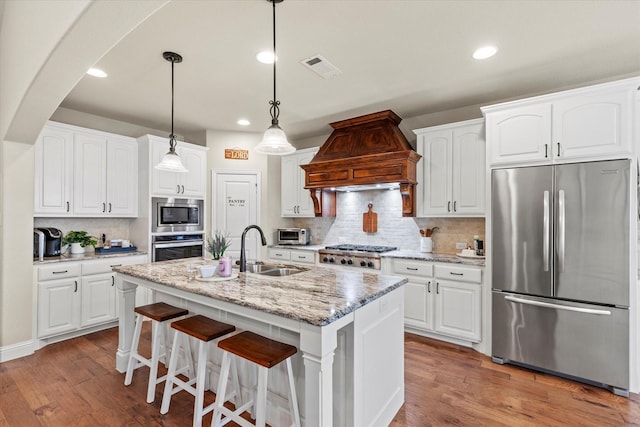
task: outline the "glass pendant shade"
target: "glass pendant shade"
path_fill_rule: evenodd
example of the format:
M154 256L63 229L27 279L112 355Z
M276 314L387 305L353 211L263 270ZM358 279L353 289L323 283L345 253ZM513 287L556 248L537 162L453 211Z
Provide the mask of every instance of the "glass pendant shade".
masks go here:
M169 137L169 143L170 149L163 157L160 163L155 166L155 169L163 171L181 173L187 173L188 171L183 164L175 149L177 143L175 138L174 129L174 67L175 63L179 63L183 60L182 56L176 53L166 51L168 52L163 52L163 58L171 63L171 133Z
M155 166L155 169L168 172L187 173L188 171L182 163L180 158L173 148L168 152L164 155L161 162Z
M272 124L265 132L262 141L255 147L255 151L262 154L273 155L283 155L295 152L297 150L288 141L284 132L277 124Z
M296 151L295 147L288 142L286 135L283 130L278 126L278 121L280 101L277 100L276 91L276 62L275 58L277 58L276 51L276 5L284 0L266 0L272 4L273 15L273 54L274 58L273 65L273 99L269 102L271 106L270 111L272 125L265 131L262 141L255 147L255 151L262 154L273 155L283 155L292 153Z

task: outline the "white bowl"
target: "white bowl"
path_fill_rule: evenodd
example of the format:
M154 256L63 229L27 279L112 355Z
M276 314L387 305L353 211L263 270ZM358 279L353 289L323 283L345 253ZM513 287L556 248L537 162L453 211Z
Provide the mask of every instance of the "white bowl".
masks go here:
M213 277L216 273L218 265L205 265L199 267L201 276L203 278L208 278Z

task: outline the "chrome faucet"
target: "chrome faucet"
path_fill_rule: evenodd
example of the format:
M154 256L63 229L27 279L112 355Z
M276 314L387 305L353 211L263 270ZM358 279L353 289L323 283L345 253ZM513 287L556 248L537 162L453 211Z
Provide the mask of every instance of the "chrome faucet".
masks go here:
M242 233L241 238L240 262L240 272L246 272L246 265L245 242L245 237L247 232L251 229L256 229L259 231L261 238L262 246L266 246L267 244L264 234L260 227L257 225L248 225Z

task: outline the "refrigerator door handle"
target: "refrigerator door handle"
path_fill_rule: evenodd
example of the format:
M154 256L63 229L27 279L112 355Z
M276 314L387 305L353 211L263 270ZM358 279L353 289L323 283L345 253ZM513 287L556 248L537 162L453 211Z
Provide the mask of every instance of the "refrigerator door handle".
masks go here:
M565 260L565 223L566 219L565 214L565 195L564 190L558 190L558 257L558 265L560 273L564 272Z
M543 199L543 269L545 272L549 271L549 266L550 236L550 218L549 195L549 191L545 189Z
M514 297L512 296L505 296L505 300L511 301L512 302L531 305L550 308L570 311L588 314L601 315L611 316L612 312L608 310L603 310L591 309L579 307L575 307L558 304L549 303L541 301L532 300Z

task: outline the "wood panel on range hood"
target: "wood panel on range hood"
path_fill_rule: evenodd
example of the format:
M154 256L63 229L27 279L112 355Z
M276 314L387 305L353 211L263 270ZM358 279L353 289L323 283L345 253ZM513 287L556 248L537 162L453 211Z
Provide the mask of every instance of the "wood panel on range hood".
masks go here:
M305 189L309 189L314 206L316 216L335 216L335 187L366 186L395 183L399 184L402 200L402 212L405 217L415 216L416 209L415 204L416 166L421 157L410 145L398 127L402 119L390 109L329 124L335 129L309 164L301 165L305 172Z

